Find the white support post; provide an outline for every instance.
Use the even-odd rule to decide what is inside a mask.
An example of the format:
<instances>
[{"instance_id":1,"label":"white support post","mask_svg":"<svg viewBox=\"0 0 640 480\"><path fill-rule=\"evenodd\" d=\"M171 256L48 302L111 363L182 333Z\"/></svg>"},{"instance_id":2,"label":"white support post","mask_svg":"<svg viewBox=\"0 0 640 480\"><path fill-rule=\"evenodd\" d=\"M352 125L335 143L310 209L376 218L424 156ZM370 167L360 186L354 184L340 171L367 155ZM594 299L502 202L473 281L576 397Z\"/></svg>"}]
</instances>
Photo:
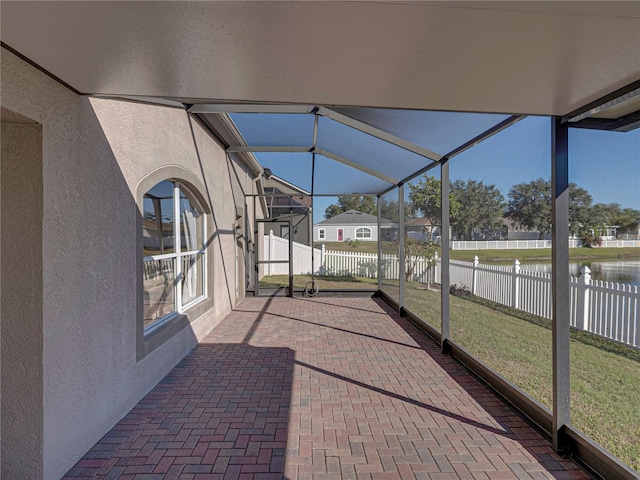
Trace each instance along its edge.
<instances>
[{"instance_id":1,"label":"white support post","mask_svg":"<svg viewBox=\"0 0 640 480\"><path fill-rule=\"evenodd\" d=\"M438 261L439 257L437 252L435 252L434 255L433 274L432 279L432 283L436 284L438 277Z\"/></svg>"},{"instance_id":2,"label":"white support post","mask_svg":"<svg viewBox=\"0 0 640 480\"><path fill-rule=\"evenodd\" d=\"M477 255L474 258L473 263L472 278L471 293L472 295L476 295L477 282L477 271L479 264L479 259Z\"/></svg>"},{"instance_id":3,"label":"white support post","mask_svg":"<svg viewBox=\"0 0 640 480\"><path fill-rule=\"evenodd\" d=\"M586 266L581 269L581 274L578 285L578 305L576 326L584 331L589 331L589 316L590 292L589 288L591 283L591 270Z\"/></svg>"},{"instance_id":4,"label":"white support post","mask_svg":"<svg viewBox=\"0 0 640 480\"><path fill-rule=\"evenodd\" d=\"M325 244L322 244L321 249L320 263L319 270L320 275L324 275L326 270L325 266L326 250Z\"/></svg>"},{"instance_id":5,"label":"white support post","mask_svg":"<svg viewBox=\"0 0 640 480\"><path fill-rule=\"evenodd\" d=\"M520 305L520 263L517 258L514 262L512 278L512 308L519 309Z\"/></svg>"}]
</instances>

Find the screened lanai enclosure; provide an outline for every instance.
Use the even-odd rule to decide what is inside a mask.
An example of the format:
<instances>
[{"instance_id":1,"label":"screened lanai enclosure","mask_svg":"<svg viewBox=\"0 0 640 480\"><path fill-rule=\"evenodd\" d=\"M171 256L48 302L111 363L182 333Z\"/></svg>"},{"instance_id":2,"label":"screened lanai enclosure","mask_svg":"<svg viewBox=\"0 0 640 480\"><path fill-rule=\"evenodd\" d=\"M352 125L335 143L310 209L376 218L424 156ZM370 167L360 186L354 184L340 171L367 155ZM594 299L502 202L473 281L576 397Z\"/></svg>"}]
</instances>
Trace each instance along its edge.
<instances>
[{"instance_id":1,"label":"screened lanai enclosure","mask_svg":"<svg viewBox=\"0 0 640 480\"><path fill-rule=\"evenodd\" d=\"M361 322L394 310L435 342L436 348L463 364L550 441L556 454L574 458L596 478L638 478L640 460L640 2L456 1L266 2L262 1L52 2L2 0L2 8L2 382L2 468L39 470L15 478L60 478L108 432L195 348L249 352L237 362L254 370L256 359L286 356L292 381L302 367L330 382L346 379L318 354L318 364L302 366L296 351L249 344L253 333L304 304L294 332L304 344L311 328L324 342L327 325L309 325L313 312L345 317L334 331L378 342L376 332L349 325L353 311ZM207 337L232 313L242 318L243 301L260 307L244 341L230 322L228 336ZM466 386L453 372L419 408L448 410L448 390ZM348 386L398 396L394 389L417 368L410 360L400 360L402 374L379 387L356 379ZM334 306L322 296L376 296L376 311ZM484 422L461 405L446 413L471 425ZM261 376L289 406L291 390ZM227 376L225 361L196 370ZM408 345L396 340L383 343L403 358ZM386 366L385 350L374 351Z\"/></svg>"},{"instance_id":2,"label":"screened lanai enclosure","mask_svg":"<svg viewBox=\"0 0 640 480\"><path fill-rule=\"evenodd\" d=\"M408 266L398 258L403 258L405 184L433 169L439 176L442 165L471 146L521 120L521 116L464 113L292 105L245 105L195 104L188 109L213 129L222 124L227 135L229 155L253 155L264 168L262 193L247 198L245 219L253 219L253 224L245 225L254 237L247 239L251 253L247 258L246 290L261 293L288 293L308 291L377 290L383 279L394 280L397 290ZM342 196L369 197L373 212L345 215L328 226L322 227L324 200ZM328 227L335 235L332 240L350 244L351 250L333 250L325 245ZM416 275L425 277L427 266L424 258Z\"/></svg>"},{"instance_id":3,"label":"screened lanai enclosure","mask_svg":"<svg viewBox=\"0 0 640 480\"><path fill-rule=\"evenodd\" d=\"M638 170L640 86L637 82L563 117L555 117L309 105L192 104L187 110L224 141L229 156L250 157L262 165L261 192L245 196L245 212L238 212L246 236L245 279L248 295L298 295L377 294L386 299L497 390L536 425L551 436L558 451L574 451L596 471L615 476L631 474L627 467L570 425L569 365L578 371L573 389L574 423L605 443L602 426L589 428L594 416L608 416L620 420L628 414L596 408L585 414L592 401L580 395L585 376L595 375L600 366L585 364L584 353L572 346L573 364L569 360L569 331L583 330L637 349L640 344L640 301L635 289L611 294L607 304L616 302L616 314L604 320L608 327L598 327L586 310L610 308L603 304L588 304L584 277L569 276L570 246L576 246L575 233L570 231L574 206L569 165L577 172L583 171L584 132L596 132L605 147L618 150ZM541 243L552 250L551 274L531 272L526 265L497 266L480 264L477 259L451 260L452 236L465 236L450 220L464 218L465 211L481 217L491 214L469 202L490 203L490 199L465 197L450 190L498 184L506 177L514 184L545 180L549 186L547 232ZM505 239L506 225L499 225L491 230L474 230L475 238ZM637 406L638 398L628 383L629 416ZM504 341L530 354L506 353ZM620 435L633 443L633 422ZM541 357L545 359L540 366L523 367ZM618 454L626 448L607 443ZM488 354L486 347L491 344L498 355ZM479 298L480 303L470 304L467 298ZM515 361L516 371L504 367ZM601 294L592 290L591 301ZM624 461L637 467L630 456ZM626 147L616 142L623 137ZM524 367L528 375L516 372Z\"/></svg>"}]
</instances>

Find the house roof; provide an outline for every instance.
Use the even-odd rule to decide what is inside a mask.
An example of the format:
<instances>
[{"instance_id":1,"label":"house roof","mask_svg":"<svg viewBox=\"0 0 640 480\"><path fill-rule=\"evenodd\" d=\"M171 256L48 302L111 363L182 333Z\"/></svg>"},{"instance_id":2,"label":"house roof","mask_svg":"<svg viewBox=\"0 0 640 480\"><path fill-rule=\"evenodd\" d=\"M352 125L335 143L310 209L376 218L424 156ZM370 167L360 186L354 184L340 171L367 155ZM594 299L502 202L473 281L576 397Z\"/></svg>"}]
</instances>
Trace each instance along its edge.
<instances>
[{"instance_id":1,"label":"house roof","mask_svg":"<svg viewBox=\"0 0 640 480\"><path fill-rule=\"evenodd\" d=\"M322 225L377 225L377 217L373 215L365 213L352 209L316 224L317 226ZM396 224L391 220L381 218L381 224Z\"/></svg>"},{"instance_id":2,"label":"house roof","mask_svg":"<svg viewBox=\"0 0 640 480\"><path fill-rule=\"evenodd\" d=\"M418 218L405 222L405 227L418 227L431 226L431 224L430 220L425 217L421 217L423 218Z\"/></svg>"}]
</instances>

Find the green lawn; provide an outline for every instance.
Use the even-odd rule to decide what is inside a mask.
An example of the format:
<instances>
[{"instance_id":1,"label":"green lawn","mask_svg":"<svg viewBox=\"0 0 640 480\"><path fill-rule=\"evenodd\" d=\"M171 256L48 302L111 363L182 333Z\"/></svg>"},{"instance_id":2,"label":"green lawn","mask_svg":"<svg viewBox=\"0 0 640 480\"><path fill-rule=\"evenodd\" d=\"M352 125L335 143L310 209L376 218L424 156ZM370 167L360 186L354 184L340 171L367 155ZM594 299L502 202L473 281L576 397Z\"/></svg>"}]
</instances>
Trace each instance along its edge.
<instances>
[{"instance_id":1,"label":"green lawn","mask_svg":"<svg viewBox=\"0 0 640 480\"><path fill-rule=\"evenodd\" d=\"M341 289L369 289L376 290L378 283L377 279L348 276L316 276L315 279L319 286L320 290ZM288 286L288 275L273 275L265 276L260 282L260 287L265 287ZM302 289L311 279L311 275L294 275L294 289Z\"/></svg>"},{"instance_id":2,"label":"green lawn","mask_svg":"<svg viewBox=\"0 0 640 480\"><path fill-rule=\"evenodd\" d=\"M640 355L640 351L617 344L583 332L571 331L571 412L573 424L635 469L640 471ZM545 406L552 408L551 330L549 321L482 300L451 296L451 338ZM405 292L407 308L437 328L440 323L440 292L417 290L422 285L409 283Z\"/></svg>"},{"instance_id":3,"label":"green lawn","mask_svg":"<svg viewBox=\"0 0 640 480\"><path fill-rule=\"evenodd\" d=\"M450 250L451 259L471 262L477 255L481 263L498 264L511 264L517 258L522 264L551 262L551 249L507 249L501 250L494 249L490 250ZM579 247L570 249L570 259L574 261L583 260L595 261L620 260L640 260L640 248L635 247L613 248L593 248ZM351 246L346 242L325 242L326 250L350 251L364 253L377 253L377 242L366 242L362 241L356 246ZM397 254L397 245L393 242L382 242L382 252L390 254ZM316 244L316 248L320 248L321 244Z\"/></svg>"},{"instance_id":4,"label":"green lawn","mask_svg":"<svg viewBox=\"0 0 640 480\"><path fill-rule=\"evenodd\" d=\"M350 244L347 242L319 242L315 244L315 248L321 248L322 244L324 244L327 250L343 251L350 251L362 253L378 253L378 242L359 241L355 244ZM386 254L397 254L398 250L397 244L393 242L382 241L382 252Z\"/></svg>"},{"instance_id":5,"label":"green lawn","mask_svg":"<svg viewBox=\"0 0 640 480\"><path fill-rule=\"evenodd\" d=\"M474 256L478 256L481 263L500 264L511 264L516 258L522 263L540 263L551 262L551 249L510 249L500 250L495 249L491 250L454 250L450 251L451 258L456 260L473 261ZM593 248L579 247L570 249L570 259L575 261L582 260L596 261L619 260L640 260L640 248L635 247L613 248Z\"/></svg>"}]
</instances>

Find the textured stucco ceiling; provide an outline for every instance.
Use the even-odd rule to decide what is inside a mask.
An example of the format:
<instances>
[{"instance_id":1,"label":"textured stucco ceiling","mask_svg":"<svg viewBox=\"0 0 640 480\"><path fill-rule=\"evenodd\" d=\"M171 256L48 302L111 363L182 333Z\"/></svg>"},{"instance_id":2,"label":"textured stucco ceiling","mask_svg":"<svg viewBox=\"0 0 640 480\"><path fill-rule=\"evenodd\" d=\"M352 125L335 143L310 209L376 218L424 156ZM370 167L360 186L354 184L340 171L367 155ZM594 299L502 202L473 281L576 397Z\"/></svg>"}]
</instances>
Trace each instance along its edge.
<instances>
[{"instance_id":1,"label":"textured stucco ceiling","mask_svg":"<svg viewBox=\"0 0 640 480\"><path fill-rule=\"evenodd\" d=\"M640 78L640 2L101 2L2 2L2 42L83 93L150 96L223 101L273 102L554 115L562 115Z\"/></svg>"}]
</instances>

